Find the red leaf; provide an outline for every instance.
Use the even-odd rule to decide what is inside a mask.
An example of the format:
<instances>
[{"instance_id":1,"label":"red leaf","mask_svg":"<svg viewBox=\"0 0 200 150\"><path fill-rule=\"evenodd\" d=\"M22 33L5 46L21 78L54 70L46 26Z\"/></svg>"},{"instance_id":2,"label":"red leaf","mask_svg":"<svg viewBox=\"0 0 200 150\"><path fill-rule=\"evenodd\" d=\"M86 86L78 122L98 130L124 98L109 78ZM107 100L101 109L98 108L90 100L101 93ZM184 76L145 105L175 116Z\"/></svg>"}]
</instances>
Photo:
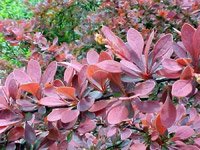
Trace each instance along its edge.
<instances>
[{"instance_id":1,"label":"red leaf","mask_svg":"<svg viewBox=\"0 0 200 150\"><path fill-rule=\"evenodd\" d=\"M163 125L164 126L167 128L171 127L174 123L176 119L176 113L177 115L176 111L176 107L173 105L172 100L171 100L169 95L168 95L165 102L162 107L160 112L160 116L161 122Z\"/></svg>"},{"instance_id":2,"label":"red leaf","mask_svg":"<svg viewBox=\"0 0 200 150\"><path fill-rule=\"evenodd\" d=\"M194 130L190 127L188 126L180 126L176 131L175 135L174 135L173 139L177 139L175 140L179 139L182 139L183 140L187 139L195 134Z\"/></svg>"},{"instance_id":3,"label":"red leaf","mask_svg":"<svg viewBox=\"0 0 200 150\"><path fill-rule=\"evenodd\" d=\"M68 123L71 122L77 118L79 116L80 112L77 110L66 110L63 112L62 113L61 121L64 123Z\"/></svg>"},{"instance_id":4,"label":"red leaf","mask_svg":"<svg viewBox=\"0 0 200 150\"><path fill-rule=\"evenodd\" d=\"M195 61L198 61L200 52L200 41L199 43L200 39L200 27L199 25L196 31L193 36L193 47L194 53Z\"/></svg>"},{"instance_id":5,"label":"red leaf","mask_svg":"<svg viewBox=\"0 0 200 150\"><path fill-rule=\"evenodd\" d=\"M178 97L185 97L191 93L193 88L192 85L191 80L178 80L173 84L172 89L172 95Z\"/></svg>"},{"instance_id":6,"label":"red leaf","mask_svg":"<svg viewBox=\"0 0 200 150\"><path fill-rule=\"evenodd\" d=\"M102 51L99 56L99 62L106 60L112 60L112 58L107 52L103 51Z\"/></svg>"},{"instance_id":7,"label":"red leaf","mask_svg":"<svg viewBox=\"0 0 200 150\"><path fill-rule=\"evenodd\" d=\"M164 127L161 121L161 118L160 113L156 118L155 123L157 130L161 135L163 135L167 129L165 128L167 127Z\"/></svg>"},{"instance_id":8,"label":"red leaf","mask_svg":"<svg viewBox=\"0 0 200 150\"><path fill-rule=\"evenodd\" d=\"M23 137L24 135L24 128L22 127L17 127L13 128L9 131L8 136L8 141L10 142L11 141L15 141Z\"/></svg>"},{"instance_id":9,"label":"red leaf","mask_svg":"<svg viewBox=\"0 0 200 150\"><path fill-rule=\"evenodd\" d=\"M121 72L121 67L120 63L113 60L107 60L103 61L95 65L101 69L111 73L121 73L122 71Z\"/></svg>"},{"instance_id":10,"label":"red leaf","mask_svg":"<svg viewBox=\"0 0 200 150\"><path fill-rule=\"evenodd\" d=\"M96 112L101 110L105 108L109 103L109 102L105 100L103 100L95 102L91 108L88 110L91 112Z\"/></svg>"},{"instance_id":11,"label":"red leaf","mask_svg":"<svg viewBox=\"0 0 200 150\"><path fill-rule=\"evenodd\" d=\"M132 50L136 52L139 57L141 58L144 46L144 41L142 35L136 30L132 28L128 30L127 35L127 39L128 43Z\"/></svg>"},{"instance_id":12,"label":"red leaf","mask_svg":"<svg viewBox=\"0 0 200 150\"><path fill-rule=\"evenodd\" d=\"M117 124L127 119L129 114L128 109L123 105L119 105L114 107L109 111L107 118L109 124Z\"/></svg>"},{"instance_id":13,"label":"red leaf","mask_svg":"<svg viewBox=\"0 0 200 150\"><path fill-rule=\"evenodd\" d=\"M65 106L66 104L67 103L63 101L58 98L52 97L46 97L41 99L40 98L39 104L50 107L59 106Z\"/></svg>"},{"instance_id":14,"label":"red leaf","mask_svg":"<svg viewBox=\"0 0 200 150\"><path fill-rule=\"evenodd\" d=\"M90 50L87 52L87 56L86 56L88 64L90 64L90 65L98 63L99 58L99 54L95 51L94 50Z\"/></svg>"},{"instance_id":15,"label":"red leaf","mask_svg":"<svg viewBox=\"0 0 200 150\"><path fill-rule=\"evenodd\" d=\"M145 81L136 85L134 90L133 91L135 95L142 96L149 95L147 94L151 93L154 88L156 84L155 81L151 80L146 80L148 81Z\"/></svg>"},{"instance_id":16,"label":"red leaf","mask_svg":"<svg viewBox=\"0 0 200 150\"><path fill-rule=\"evenodd\" d=\"M34 95L35 97L38 92L40 85L37 83L26 83L28 84L24 84L20 86L20 90L21 89Z\"/></svg>"},{"instance_id":17,"label":"red leaf","mask_svg":"<svg viewBox=\"0 0 200 150\"><path fill-rule=\"evenodd\" d=\"M9 127L10 126L0 126L0 134L7 130Z\"/></svg>"},{"instance_id":18,"label":"red leaf","mask_svg":"<svg viewBox=\"0 0 200 150\"><path fill-rule=\"evenodd\" d=\"M181 38L184 45L186 49L191 55L193 57L194 57L193 46L193 36L195 32L195 28L194 28L189 24L185 23L182 27L181 32Z\"/></svg>"},{"instance_id":19,"label":"red leaf","mask_svg":"<svg viewBox=\"0 0 200 150\"><path fill-rule=\"evenodd\" d=\"M194 73L194 69L192 67L188 66L187 67L186 66L182 72L181 77L180 75L180 79L187 80L193 79L192 78Z\"/></svg>"},{"instance_id":20,"label":"red leaf","mask_svg":"<svg viewBox=\"0 0 200 150\"><path fill-rule=\"evenodd\" d=\"M41 68L39 62L35 60L31 59L28 63L27 68L27 74L31 77L32 81L39 83L41 78Z\"/></svg>"},{"instance_id":21,"label":"red leaf","mask_svg":"<svg viewBox=\"0 0 200 150\"><path fill-rule=\"evenodd\" d=\"M41 83L45 84L48 83L52 82L56 73L57 69L57 62L54 61L50 63L47 67L45 71L42 76L41 81Z\"/></svg>"},{"instance_id":22,"label":"red leaf","mask_svg":"<svg viewBox=\"0 0 200 150\"><path fill-rule=\"evenodd\" d=\"M59 87L55 89L57 90L56 91L60 94L61 94L65 96L69 99L75 100L76 99L75 92L75 88L71 87Z\"/></svg>"}]
</instances>

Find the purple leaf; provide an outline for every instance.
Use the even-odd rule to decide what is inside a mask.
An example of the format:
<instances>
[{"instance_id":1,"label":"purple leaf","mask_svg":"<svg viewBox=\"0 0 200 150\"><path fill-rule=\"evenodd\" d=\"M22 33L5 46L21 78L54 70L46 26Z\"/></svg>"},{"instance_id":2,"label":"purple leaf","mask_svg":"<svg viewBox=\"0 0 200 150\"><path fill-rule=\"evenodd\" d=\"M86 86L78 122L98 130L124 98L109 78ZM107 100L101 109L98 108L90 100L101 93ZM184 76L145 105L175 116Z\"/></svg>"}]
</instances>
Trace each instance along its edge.
<instances>
[{"instance_id":1,"label":"purple leaf","mask_svg":"<svg viewBox=\"0 0 200 150\"><path fill-rule=\"evenodd\" d=\"M46 69L43 75L42 74L41 83L43 83L44 84L52 82L56 73L57 69L57 62L54 61L50 63Z\"/></svg>"},{"instance_id":2,"label":"purple leaf","mask_svg":"<svg viewBox=\"0 0 200 150\"><path fill-rule=\"evenodd\" d=\"M85 111L89 109L94 103L94 99L90 97L84 97L86 98L82 98L79 102L77 106L77 109L80 111Z\"/></svg>"},{"instance_id":3,"label":"purple leaf","mask_svg":"<svg viewBox=\"0 0 200 150\"><path fill-rule=\"evenodd\" d=\"M172 87L172 95L178 97L185 97L191 93L193 88L192 85L191 80L179 80L175 81Z\"/></svg>"},{"instance_id":4,"label":"purple leaf","mask_svg":"<svg viewBox=\"0 0 200 150\"><path fill-rule=\"evenodd\" d=\"M180 71L184 68L182 66L177 63L174 59L165 59L162 63L162 65L165 69L176 72Z\"/></svg>"},{"instance_id":5,"label":"purple leaf","mask_svg":"<svg viewBox=\"0 0 200 150\"><path fill-rule=\"evenodd\" d=\"M149 95L147 94L151 93L154 88L156 84L155 81L151 80L147 80L147 81L142 82L136 85L134 90L133 91L135 95L144 96Z\"/></svg>"},{"instance_id":6,"label":"purple leaf","mask_svg":"<svg viewBox=\"0 0 200 150\"><path fill-rule=\"evenodd\" d=\"M185 24L182 26L181 33L181 38L184 45L186 49L191 55L193 57L194 57L193 46L193 36L195 32L195 28L194 28L189 24Z\"/></svg>"},{"instance_id":7,"label":"purple leaf","mask_svg":"<svg viewBox=\"0 0 200 150\"><path fill-rule=\"evenodd\" d=\"M171 34L168 34L164 36L160 39L159 39L155 45L153 52L154 56L153 60L155 61L155 60L160 58L166 54L172 47L173 42L173 38Z\"/></svg>"},{"instance_id":8,"label":"purple leaf","mask_svg":"<svg viewBox=\"0 0 200 150\"><path fill-rule=\"evenodd\" d=\"M32 60L29 61L27 67L27 74L31 77L32 81L39 83L41 78L41 69L40 65L38 61L32 59Z\"/></svg>"},{"instance_id":9,"label":"purple leaf","mask_svg":"<svg viewBox=\"0 0 200 150\"><path fill-rule=\"evenodd\" d=\"M31 144L35 143L36 139L36 134L33 128L26 122L25 129L25 134L24 132L25 136L25 140L30 144Z\"/></svg>"},{"instance_id":10,"label":"purple leaf","mask_svg":"<svg viewBox=\"0 0 200 150\"><path fill-rule=\"evenodd\" d=\"M173 138L176 139L180 139L184 140L190 137L195 134L194 130L192 128L188 126L180 126L176 131L176 132Z\"/></svg>"},{"instance_id":11,"label":"purple leaf","mask_svg":"<svg viewBox=\"0 0 200 150\"><path fill-rule=\"evenodd\" d=\"M41 99L40 98L39 104L50 107L59 106L63 106L67 104L65 101L58 99L60 98L50 97L46 97Z\"/></svg>"},{"instance_id":12,"label":"purple leaf","mask_svg":"<svg viewBox=\"0 0 200 150\"><path fill-rule=\"evenodd\" d=\"M109 124L117 124L127 119L129 114L128 109L123 105L119 105L114 107L109 111L107 118Z\"/></svg>"},{"instance_id":13,"label":"purple leaf","mask_svg":"<svg viewBox=\"0 0 200 150\"><path fill-rule=\"evenodd\" d=\"M168 95L165 102L162 107L160 112L161 122L163 125L164 126L167 128L171 127L174 123L176 119L176 113L177 115L176 108L173 104L171 99L169 95Z\"/></svg>"},{"instance_id":14,"label":"purple leaf","mask_svg":"<svg viewBox=\"0 0 200 150\"><path fill-rule=\"evenodd\" d=\"M144 46L144 41L142 35L136 30L132 28L128 30L127 35L127 39L128 43L132 50L136 52L139 57L141 58Z\"/></svg>"},{"instance_id":15,"label":"purple leaf","mask_svg":"<svg viewBox=\"0 0 200 150\"><path fill-rule=\"evenodd\" d=\"M68 123L71 122L76 119L79 115L80 112L77 110L66 110L63 112L62 113L61 121L64 123Z\"/></svg>"}]
</instances>

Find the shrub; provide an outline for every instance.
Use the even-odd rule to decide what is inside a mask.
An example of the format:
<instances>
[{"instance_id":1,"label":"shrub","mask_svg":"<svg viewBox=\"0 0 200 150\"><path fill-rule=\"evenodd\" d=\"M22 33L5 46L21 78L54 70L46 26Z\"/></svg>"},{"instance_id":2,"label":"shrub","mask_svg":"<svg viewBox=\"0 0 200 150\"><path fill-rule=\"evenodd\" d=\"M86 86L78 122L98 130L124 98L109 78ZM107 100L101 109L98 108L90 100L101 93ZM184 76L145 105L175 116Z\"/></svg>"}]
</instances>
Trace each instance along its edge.
<instances>
[{"instance_id":1,"label":"shrub","mask_svg":"<svg viewBox=\"0 0 200 150\"><path fill-rule=\"evenodd\" d=\"M178 76L175 78L167 77L158 72L166 67L165 62L172 59L173 64L170 68L182 70L176 65L182 65L184 69L184 63L190 62L189 56L194 64L187 63L191 67L195 66L197 56L194 60L192 55L182 55L183 52L191 54L198 53L198 49L199 27L196 31L191 25L184 24L181 31L181 36L183 43L177 50L177 43L174 48L172 35L168 34L161 37L152 48L152 43L154 36L154 30L149 36L146 43L145 43L141 33L132 28L127 31L127 42L126 44L107 27L103 26L102 31L106 39L104 41L108 49L99 53L93 50L88 51L86 57L81 60L72 58L67 61L61 62L52 61L43 72L38 61L31 59L26 68L16 69L7 77L5 84L0 87L0 99L1 103L0 108L0 131L2 138L4 137L4 146L12 149L16 148L39 149L51 148L58 149L143 149L200 149L199 138L199 125L200 117L198 108L199 102L198 82L193 79L193 90L191 91L183 84L179 84L179 88L174 88L175 84L180 81ZM62 80L55 79L58 66L62 66L66 68ZM194 68L194 72L188 73L190 78L194 78L195 74L199 71ZM191 30L190 36L185 37L184 34ZM182 64L174 64L179 62L176 58L178 56ZM192 38L193 48L187 43L191 43ZM175 56L172 56L173 51L176 51ZM178 93L184 93L184 96Z\"/></svg>"}]
</instances>

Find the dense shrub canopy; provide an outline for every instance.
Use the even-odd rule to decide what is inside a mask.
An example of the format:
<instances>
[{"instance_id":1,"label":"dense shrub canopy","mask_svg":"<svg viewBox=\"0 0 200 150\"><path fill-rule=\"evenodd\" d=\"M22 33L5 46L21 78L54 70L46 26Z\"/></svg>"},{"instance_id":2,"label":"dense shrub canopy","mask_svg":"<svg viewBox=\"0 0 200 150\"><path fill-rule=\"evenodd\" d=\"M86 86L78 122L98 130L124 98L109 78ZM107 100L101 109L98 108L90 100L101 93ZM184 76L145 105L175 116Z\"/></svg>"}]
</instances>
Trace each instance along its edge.
<instances>
[{"instance_id":1,"label":"dense shrub canopy","mask_svg":"<svg viewBox=\"0 0 200 150\"><path fill-rule=\"evenodd\" d=\"M63 150L94 149L153 150L173 150L180 149L187 150L191 149L196 150L200 149L200 94L199 90L200 76L200 26L194 21L198 16L198 1L156 1L139 0L135 1L118 0L110 1L97 1L94 6L92 1L87 1L88 6L74 1L58 1L50 0L39 3L36 7L32 7L34 19L28 20L12 20L8 19L0 21L0 29L6 42L11 47L29 49L30 53L26 58L22 57L24 66L20 68L14 68L0 85L0 127L1 147L9 149L50 149ZM73 15L70 19L75 19L77 24L71 28L65 28L74 21L62 20L63 16L58 14L69 10ZM79 21L80 10L75 12L74 8L84 8L85 13ZM70 38L78 30L85 34L78 37ZM2 67L11 68L2 61ZM82 42L79 46L74 44L78 40ZM58 20L62 22L61 26L56 26ZM62 35L65 29L71 33ZM77 58L77 47L81 52ZM93 40L83 41L87 37ZM131 19L140 20L135 22ZM52 9L54 13L48 12ZM150 16L153 22L149 21Z\"/></svg>"}]
</instances>

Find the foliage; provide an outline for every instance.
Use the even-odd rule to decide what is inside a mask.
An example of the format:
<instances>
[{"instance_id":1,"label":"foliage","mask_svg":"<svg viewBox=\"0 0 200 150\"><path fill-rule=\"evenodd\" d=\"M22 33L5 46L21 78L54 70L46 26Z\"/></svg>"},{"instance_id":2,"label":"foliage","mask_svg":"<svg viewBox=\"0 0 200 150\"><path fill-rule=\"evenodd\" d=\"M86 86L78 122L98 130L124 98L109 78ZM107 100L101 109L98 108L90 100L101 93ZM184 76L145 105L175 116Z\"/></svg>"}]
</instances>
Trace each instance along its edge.
<instances>
[{"instance_id":1,"label":"foliage","mask_svg":"<svg viewBox=\"0 0 200 150\"><path fill-rule=\"evenodd\" d=\"M33 15L31 11L29 10L28 9L25 4L22 0L1 0L0 3L0 20L9 18L10 19L14 19L18 20L23 19L30 19L32 16ZM28 49L29 48L23 48L25 47L21 45L12 47L3 37L5 36L1 35L0 36L0 50L1 48L0 55L0 59L2 59L7 61L11 64L15 66L22 66L23 64L21 60L22 60L22 58L26 59L29 57L30 53ZM37 4L36 3L40 1L36 0L32 0L30 1L31 5Z\"/></svg>"},{"instance_id":2,"label":"foliage","mask_svg":"<svg viewBox=\"0 0 200 150\"><path fill-rule=\"evenodd\" d=\"M153 46L154 31L152 31L146 43L140 32L135 29L131 28L127 31L127 42L126 44L107 27L103 25L102 32L105 37L104 42L106 45L107 50L98 53L94 50L88 51L85 58L79 60L75 57L71 57L66 61L57 62L52 60L47 67L41 67L39 62L33 58L27 64L26 68L15 69L7 78L5 82L0 88L0 99L1 103L0 108L0 132L5 141L2 141L7 148L14 149L20 149L24 148L31 149L125 149L153 150L158 149L191 149L198 150L200 147L199 138L200 132L200 125L198 81L194 78L199 72L198 66L196 60L199 62L199 32L200 26L196 29L188 24L184 24L181 31L181 36L182 42L174 43L172 34L163 35ZM65 71L60 80L55 78L58 67L64 67ZM189 80L193 82L191 91L186 85L186 82L180 77L185 77L189 75ZM195 69L189 69L187 74L182 72L188 67ZM169 71L178 71L180 76L173 76L175 73ZM184 36L189 32L190 36ZM170 62L166 66L166 61ZM166 72L162 74L164 68ZM151 95L154 94L153 101Z\"/></svg>"}]
</instances>

